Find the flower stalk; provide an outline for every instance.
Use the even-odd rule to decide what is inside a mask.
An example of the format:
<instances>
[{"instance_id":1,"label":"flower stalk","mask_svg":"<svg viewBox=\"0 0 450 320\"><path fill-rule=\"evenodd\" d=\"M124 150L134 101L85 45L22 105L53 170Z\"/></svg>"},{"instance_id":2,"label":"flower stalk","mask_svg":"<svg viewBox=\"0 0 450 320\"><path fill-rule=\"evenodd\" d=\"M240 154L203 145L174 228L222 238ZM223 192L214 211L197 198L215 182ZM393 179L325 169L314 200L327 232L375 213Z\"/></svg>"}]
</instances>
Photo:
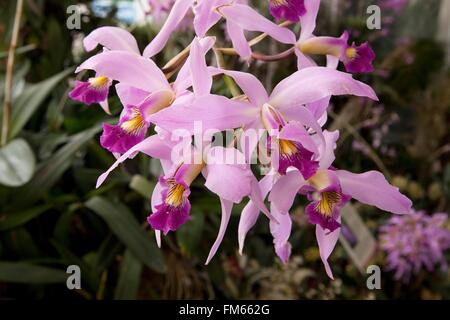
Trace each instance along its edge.
<instances>
[{"instance_id":1,"label":"flower stalk","mask_svg":"<svg viewBox=\"0 0 450 320\"><path fill-rule=\"evenodd\" d=\"M6 72L6 76L4 92L4 98L3 115L1 137L0 146L5 146L8 140L8 136L10 121L12 105L13 73L14 68L15 52L17 45L17 43L22 15L23 11L23 0L18 0L17 3L15 16L14 21L12 36L9 48Z\"/></svg>"}]
</instances>

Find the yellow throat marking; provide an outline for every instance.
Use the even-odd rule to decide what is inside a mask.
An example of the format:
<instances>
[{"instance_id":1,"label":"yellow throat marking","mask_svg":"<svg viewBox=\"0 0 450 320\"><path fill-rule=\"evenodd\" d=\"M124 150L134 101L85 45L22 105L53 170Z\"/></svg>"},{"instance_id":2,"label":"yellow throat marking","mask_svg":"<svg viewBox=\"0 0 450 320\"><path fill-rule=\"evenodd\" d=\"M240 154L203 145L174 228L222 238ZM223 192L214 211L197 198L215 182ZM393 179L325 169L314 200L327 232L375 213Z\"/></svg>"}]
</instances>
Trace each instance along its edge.
<instances>
[{"instance_id":1,"label":"yellow throat marking","mask_svg":"<svg viewBox=\"0 0 450 320\"><path fill-rule=\"evenodd\" d=\"M145 124L144 118L143 117L138 109L139 108L134 108L130 119L122 123L121 126L123 130L130 134L136 135L140 133L140 131L144 128Z\"/></svg>"},{"instance_id":2,"label":"yellow throat marking","mask_svg":"<svg viewBox=\"0 0 450 320\"><path fill-rule=\"evenodd\" d=\"M339 193L334 191L328 191L321 194L321 198L317 203L315 207L315 210L319 212L323 215L327 217L331 217L332 215L333 210L333 206L340 202L341 201L341 197Z\"/></svg>"},{"instance_id":3,"label":"yellow throat marking","mask_svg":"<svg viewBox=\"0 0 450 320\"><path fill-rule=\"evenodd\" d=\"M98 90L103 88L108 84L109 80L107 77L103 76L97 76L99 77L91 78L89 81L90 84L93 88Z\"/></svg>"}]
</instances>

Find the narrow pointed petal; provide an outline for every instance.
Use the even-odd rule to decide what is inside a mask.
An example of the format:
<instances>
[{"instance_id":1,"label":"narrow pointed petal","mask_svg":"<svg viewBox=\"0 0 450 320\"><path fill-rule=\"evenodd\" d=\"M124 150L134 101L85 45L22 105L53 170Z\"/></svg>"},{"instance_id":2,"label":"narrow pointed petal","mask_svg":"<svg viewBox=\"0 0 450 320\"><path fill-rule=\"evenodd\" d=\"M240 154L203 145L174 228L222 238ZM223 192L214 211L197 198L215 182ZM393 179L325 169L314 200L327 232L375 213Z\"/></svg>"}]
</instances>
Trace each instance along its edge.
<instances>
[{"instance_id":1,"label":"narrow pointed petal","mask_svg":"<svg viewBox=\"0 0 450 320\"><path fill-rule=\"evenodd\" d=\"M249 196L250 200L255 206L269 218L269 220L274 220L272 221L277 222L275 218L271 215L270 211L267 208L264 202L264 200L266 196L266 194L265 193L263 197L263 194L259 186L259 183L257 179L253 175L250 177L251 183L251 192Z\"/></svg>"},{"instance_id":2,"label":"narrow pointed petal","mask_svg":"<svg viewBox=\"0 0 450 320\"><path fill-rule=\"evenodd\" d=\"M291 250L292 246L289 242L289 238L291 233L292 227L292 222L291 218L289 214L282 214L272 207L271 210L272 215L277 219L278 223L270 221L270 230L272 235L274 239L273 240L276 253L279 257L283 263L287 263L289 259L291 254Z\"/></svg>"},{"instance_id":3,"label":"narrow pointed petal","mask_svg":"<svg viewBox=\"0 0 450 320\"><path fill-rule=\"evenodd\" d=\"M327 55L327 62L326 66L329 68L333 69L337 69L337 68L339 64L339 58L332 55Z\"/></svg>"},{"instance_id":4,"label":"narrow pointed petal","mask_svg":"<svg viewBox=\"0 0 450 320\"><path fill-rule=\"evenodd\" d=\"M176 93L182 93L187 89L192 86L194 79L193 81L191 66L191 61L192 51L191 53L182 67L178 73L177 77L173 85L174 89ZM206 37L198 40L199 45L201 49L198 53L198 49L196 54L204 57L207 53L214 46L216 39L215 37ZM211 71L214 69L211 67L206 67L208 74L204 76L212 78L215 73ZM205 70L202 71L204 74ZM194 41L198 39L196 38Z\"/></svg>"},{"instance_id":5,"label":"narrow pointed petal","mask_svg":"<svg viewBox=\"0 0 450 320\"><path fill-rule=\"evenodd\" d=\"M383 175L377 171L371 171L360 174L356 174L343 170L339 170L335 172L339 179L342 188L342 192L363 203L375 206L382 210L397 214L406 214L410 213L412 205L412 201L399 192L398 188L389 184Z\"/></svg>"},{"instance_id":6,"label":"narrow pointed petal","mask_svg":"<svg viewBox=\"0 0 450 320\"><path fill-rule=\"evenodd\" d=\"M157 125L169 131L180 129L184 129L194 134L194 123L202 123L202 130L216 130L220 131L229 129L238 128L253 121L258 115L259 109L246 102L231 100L223 96L213 95L207 95L197 99L189 106L179 104L163 110L151 116L150 120Z\"/></svg>"},{"instance_id":7,"label":"narrow pointed petal","mask_svg":"<svg viewBox=\"0 0 450 320\"><path fill-rule=\"evenodd\" d=\"M340 227L334 231L330 233L328 230L324 230L320 225L316 225L316 238L318 243L320 255L322 261L326 271L327 275L332 279L334 279L332 271L330 266L328 262L328 259L335 247L339 238L340 232ZM338 221L340 224L340 217Z\"/></svg>"},{"instance_id":8,"label":"narrow pointed petal","mask_svg":"<svg viewBox=\"0 0 450 320\"><path fill-rule=\"evenodd\" d=\"M333 163L335 159L335 156L334 151L336 148L336 143L339 137L339 132L338 130L331 132L330 132L326 130L323 132L325 139L325 147L320 155L319 160L319 167L323 169L328 169Z\"/></svg>"},{"instance_id":9,"label":"narrow pointed petal","mask_svg":"<svg viewBox=\"0 0 450 320\"><path fill-rule=\"evenodd\" d=\"M163 49L167 42L170 37L177 28L180 23L183 19L193 4L195 0L177 0L173 6L171 11L168 16L166 21L161 29L156 36L151 42L144 50L143 55L146 58L150 58L159 53Z\"/></svg>"},{"instance_id":10,"label":"narrow pointed petal","mask_svg":"<svg viewBox=\"0 0 450 320\"><path fill-rule=\"evenodd\" d=\"M373 89L369 86L352 78L350 74L324 67L310 67L298 71L282 81L276 86L270 98L270 104L281 109L311 103L325 98L330 96L345 95L352 95L369 98L377 101L378 99Z\"/></svg>"},{"instance_id":11,"label":"narrow pointed petal","mask_svg":"<svg viewBox=\"0 0 450 320\"><path fill-rule=\"evenodd\" d=\"M301 174L298 170L292 170L285 175L281 177L273 187L271 193L270 191L269 200L276 211L282 214L288 214L294 202L294 200L298 192L306 183Z\"/></svg>"},{"instance_id":12,"label":"narrow pointed petal","mask_svg":"<svg viewBox=\"0 0 450 320\"><path fill-rule=\"evenodd\" d=\"M242 255L245 239L248 232L254 225L259 217L260 209L256 203L250 200L243 210L241 216L238 229L238 233L239 251ZM268 193L273 185L273 175L266 175L260 180L258 184L261 194L262 199L265 199Z\"/></svg>"},{"instance_id":13,"label":"narrow pointed petal","mask_svg":"<svg viewBox=\"0 0 450 320\"><path fill-rule=\"evenodd\" d=\"M91 32L89 35L84 38L83 43L86 51L91 51L96 48L98 44L110 50L125 51L131 52L140 55L140 53L137 42L133 35L126 30L122 28L118 27L100 27Z\"/></svg>"},{"instance_id":14,"label":"narrow pointed petal","mask_svg":"<svg viewBox=\"0 0 450 320\"><path fill-rule=\"evenodd\" d=\"M107 98L105 101L99 102L99 104L104 111L108 114L111 115L111 114L110 110L109 105Z\"/></svg>"},{"instance_id":15,"label":"narrow pointed petal","mask_svg":"<svg viewBox=\"0 0 450 320\"><path fill-rule=\"evenodd\" d=\"M195 31L198 37L204 37L210 28L218 22L222 17L213 9L216 7L224 4L228 0L210 0L208 1L201 1L195 8L196 13L194 19L194 23L193 21Z\"/></svg>"},{"instance_id":16,"label":"narrow pointed petal","mask_svg":"<svg viewBox=\"0 0 450 320\"><path fill-rule=\"evenodd\" d=\"M249 98L250 102L256 106L261 106L269 100L269 98L266 90L260 81L253 75L249 73L222 69L218 69L223 73L231 77L237 84L241 88L245 95Z\"/></svg>"},{"instance_id":17,"label":"narrow pointed petal","mask_svg":"<svg viewBox=\"0 0 450 320\"><path fill-rule=\"evenodd\" d=\"M295 49L295 53L297 57L297 69L299 70L310 67L314 67L317 66L317 65L313 59L304 54L296 47Z\"/></svg>"},{"instance_id":18,"label":"narrow pointed petal","mask_svg":"<svg viewBox=\"0 0 450 320\"><path fill-rule=\"evenodd\" d=\"M245 36L244 30L236 23L228 18L226 24L226 28L228 35L232 42L233 47L242 59L247 60L251 59L252 52L251 48Z\"/></svg>"},{"instance_id":19,"label":"narrow pointed petal","mask_svg":"<svg viewBox=\"0 0 450 320\"><path fill-rule=\"evenodd\" d=\"M138 152L146 153L148 156L163 159L170 159L171 155L171 148L165 144L163 140L157 135L154 135L147 138L130 149L120 157L117 160L108 170L99 177L97 181L96 188L100 187L106 179L111 172L116 168L123 162L132 157Z\"/></svg>"},{"instance_id":20,"label":"narrow pointed petal","mask_svg":"<svg viewBox=\"0 0 450 320\"><path fill-rule=\"evenodd\" d=\"M312 36L313 33L316 27L316 21L318 13L320 6L320 0L306 0L305 5L306 13L302 16L300 18L301 29L300 40L304 40Z\"/></svg>"},{"instance_id":21,"label":"narrow pointed petal","mask_svg":"<svg viewBox=\"0 0 450 320\"><path fill-rule=\"evenodd\" d=\"M161 248L161 231L159 230L155 230L155 236L158 248Z\"/></svg>"},{"instance_id":22,"label":"narrow pointed petal","mask_svg":"<svg viewBox=\"0 0 450 320\"><path fill-rule=\"evenodd\" d=\"M156 205L160 204L162 201L162 187L160 182L157 182L154 189L152 193L151 202L152 212L156 212ZM155 230L155 236L157 244L158 247L161 248L161 231L159 230Z\"/></svg>"},{"instance_id":23,"label":"narrow pointed petal","mask_svg":"<svg viewBox=\"0 0 450 320\"><path fill-rule=\"evenodd\" d=\"M87 69L95 70L98 73L109 78L142 90L150 92L156 91L164 89L171 90L170 86L163 73L152 60L144 58L133 53L122 51L106 51L90 58L83 63L77 68L76 72Z\"/></svg>"},{"instance_id":24,"label":"narrow pointed petal","mask_svg":"<svg viewBox=\"0 0 450 320\"><path fill-rule=\"evenodd\" d=\"M266 18L248 6L239 4L236 4L228 6L222 6L219 10L226 18L231 20L245 30L262 32L266 33L273 38L285 44L295 44L296 40L293 32L286 28L281 27Z\"/></svg>"},{"instance_id":25,"label":"narrow pointed petal","mask_svg":"<svg viewBox=\"0 0 450 320\"><path fill-rule=\"evenodd\" d=\"M227 227L230 219L233 206L233 202L221 198L220 200L221 204L222 214L220 227L218 235L210 251L207 259L205 264L208 265L211 260L214 256L218 249L222 241Z\"/></svg>"},{"instance_id":26,"label":"narrow pointed petal","mask_svg":"<svg viewBox=\"0 0 450 320\"><path fill-rule=\"evenodd\" d=\"M194 93L197 97L209 94L211 90L212 84L212 78L209 73L205 58L205 53L202 48L198 39L199 38L195 38L191 45L190 58L190 69L192 78L192 82Z\"/></svg>"}]
</instances>

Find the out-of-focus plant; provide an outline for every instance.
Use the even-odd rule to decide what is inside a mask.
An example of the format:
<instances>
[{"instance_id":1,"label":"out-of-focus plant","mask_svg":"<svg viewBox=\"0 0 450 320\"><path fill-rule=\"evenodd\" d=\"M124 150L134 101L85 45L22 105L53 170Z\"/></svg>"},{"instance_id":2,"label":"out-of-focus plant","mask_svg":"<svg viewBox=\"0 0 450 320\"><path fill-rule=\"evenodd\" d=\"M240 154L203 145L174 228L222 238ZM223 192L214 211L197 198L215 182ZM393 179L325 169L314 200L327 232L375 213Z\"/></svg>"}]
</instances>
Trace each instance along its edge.
<instances>
[{"instance_id":1,"label":"out-of-focus plant","mask_svg":"<svg viewBox=\"0 0 450 320\"><path fill-rule=\"evenodd\" d=\"M135 36L140 47L154 38L160 26L149 10L144 24L118 20L118 7L113 5L100 15L90 1L78 1L82 8L81 30L66 29L67 8L73 1L42 1L25 1L15 53L10 144L0 151L0 159L20 165L12 170L9 166L0 177L0 297L107 299L147 298L383 298L398 297L400 293L387 282L382 291L370 292L365 288L365 277L359 274L342 248L338 248L330 259L333 264L336 281L331 282L318 271L313 276L309 270L322 270L314 233L304 227L308 224L303 208L307 203L297 198L295 202L294 223L303 227L292 229L291 242L296 255L287 266L275 261L269 227L262 221L257 222L246 242L246 254L242 258L235 250L237 239L232 232L225 237L218 255L207 268L203 264L220 224L220 203L207 193L199 181L191 184L192 219L174 235L167 235L162 252L155 247L153 232L147 230L144 221L151 208L148 199L161 170L157 162L141 156L135 157L113 173L104 188L93 190L96 179L115 159L99 145L100 122L116 123L122 106L112 91L109 106L114 119L108 120L100 110L71 101L67 96L75 81L86 77L67 78L76 65L87 58L81 40L95 28L105 25L125 26ZM449 210L450 174L448 139L449 100L448 93L449 74L443 70L444 63L441 47L429 38L425 41L415 38L405 40L406 32L402 27L420 20L409 16L417 12L434 16L439 1L417 2L390 16L389 35L365 30L365 6L362 1L352 2L338 16L347 18L337 21L326 1L320 12L327 17L318 21L317 34L330 34L337 37L343 28L352 25L351 35L360 43L369 38L377 54L376 75L365 75L358 78L373 85L383 101L382 112L373 111L373 105L335 99L333 109L333 122L328 125L329 130L341 129L340 153L337 164L357 172L377 167L395 175L393 181L403 192L415 200L417 206L431 212ZM226 67L239 68L255 74L269 89L296 69L295 61L281 61L276 65L260 61L250 65L243 64L237 56L226 56ZM0 87L4 88L6 64L13 26L16 1L0 2ZM154 58L161 66L188 45L193 36L193 29L177 29L164 50ZM82 290L68 291L65 285L65 270L69 264L80 265L82 272ZM449 297L448 282L431 279L426 280L423 297ZM382 219L374 210L361 205L358 209L366 213L364 220L374 233ZM254 46L256 50L272 55L284 49L280 44L267 40ZM233 82L226 78L224 83L214 83L214 92L229 95ZM231 215L229 228L236 231L242 206L238 206ZM249 1L262 12L269 13L266 1ZM219 47L225 47L229 38L217 38ZM427 28L404 28L410 30L419 29L422 39ZM363 153L354 152L354 140ZM0 101L4 101L3 90L0 90ZM223 33L218 26L213 30ZM391 121L398 116L402 121ZM372 123L365 122L370 115Z\"/></svg>"}]
</instances>

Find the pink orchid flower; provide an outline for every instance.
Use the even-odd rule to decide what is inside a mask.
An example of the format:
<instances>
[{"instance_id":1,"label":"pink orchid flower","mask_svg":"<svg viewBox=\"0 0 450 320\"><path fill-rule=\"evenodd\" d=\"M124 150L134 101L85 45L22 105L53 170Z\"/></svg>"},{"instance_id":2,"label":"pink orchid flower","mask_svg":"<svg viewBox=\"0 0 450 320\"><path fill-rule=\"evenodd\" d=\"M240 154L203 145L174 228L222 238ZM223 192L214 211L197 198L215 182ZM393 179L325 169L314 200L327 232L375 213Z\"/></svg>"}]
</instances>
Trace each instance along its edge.
<instances>
[{"instance_id":1,"label":"pink orchid flower","mask_svg":"<svg viewBox=\"0 0 450 320\"><path fill-rule=\"evenodd\" d=\"M242 58L248 60L251 56L251 51L250 46L245 38L244 31L256 31L266 33L275 39L283 43L290 44L295 44L295 36L289 29L281 27L267 19L256 11L246 4L246 1L232 0L177 0L174 5L165 23L158 34L153 40L145 49L143 53L144 57L152 57L161 51L164 47L172 34L189 10L192 9L195 15L194 20L194 28L198 37L204 37L209 30L223 17L226 19L226 25L227 31L235 49Z\"/></svg>"},{"instance_id":2,"label":"pink orchid flower","mask_svg":"<svg viewBox=\"0 0 450 320\"><path fill-rule=\"evenodd\" d=\"M233 78L248 98L248 102L233 100L217 95L206 95L197 99L188 107L180 105L171 110L164 110L150 117L153 122L168 131L172 131L178 128L183 128L194 134L195 123L201 121L203 130L215 130L220 131L244 127L244 131L251 130L265 129L272 133L271 138L278 143L278 163L274 163L282 174L291 166L298 168L307 178L313 174L315 165L313 156L318 153L318 148L306 130L305 126L315 131L324 145L325 141L321 128L313 114L305 105L320 101L332 95L342 95L349 94L377 99L376 95L370 87L354 79L348 74L324 67L311 67L299 71L279 83L275 88L270 96L259 81L253 75L242 72L219 69L219 71ZM243 149L248 160L260 138L250 139L248 148ZM178 115L183 114L182 119Z\"/></svg>"},{"instance_id":3,"label":"pink orchid flower","mask_svg":"<svg viewBox=\"0 0 450 320\"><path fill-rule=\"evenodd\" d=\"M274 245L284 248L290 246L287 240L291 231L291 223L289 213L297 193L306 194L311 202L306 208L306 213L310 222L316 225L316 236L322 261L329 277L333 278L332 272L328 262L328 258L336 245L340 232L340 217L339 210L352 198L366 204L374 206L382 210L396 214L409 214L412 204L408 198L400 193L398 189L389 184L380 172L372 171L360 174L356 174L343 170L336 170L330 167L335 158L334 153L335 143L338 138L338 132L334 133L327 133L327 147L321 155L319 169L314 176L306 180L296 170L292 170L280 178L274 185L269 196L271 203L271 213L279 223L276 227L283 236L274 235ZM288 260L290 252L280 251L276 252L284 262ZM285 216L284 220L278 217Z\"/></svg>"},{"instance_id":4,"label":"pink orchid flower","mask_svg":"<svg viewBox=\"0 0 450 320\"><path fill-rule=\"evenodd\" d=\"M315 65L315 63L308 55L318 54L327 56L327 66L333 68L337 68L340 60L343 63L347 72L354 73L368 73L373 71L373 67L372 63L375 58L375 54L367 42L359 46L354 44L348 45L349 35L346 30L340 38L330 37L317 37L313 35L316 25L316 20L320 5L320 0L305 0L305 14L300 17L301 31L299 39L297 42L295 51L298 58L298 69Z\"/></svg>"},{"instance_id":5,"label":"pink orchid flower","mask_svg":"<svg viewBox=\"0 0 450 320\"><path fill-rule=\"evenodd\" d=\"M178 105L189 105L195 96L187 89L192 86L195 94L199 83L207 81L204 86L211 88L213 79L196 74L202 64L206 67L204 60L206 52L210 50L216 39L210 37L206 37L200 40L196 38L192 44L191 56L187 60L174 83L170 84L163 73L152 60L144 58L136 53L122 50L106 51L96 55L87 60L77 68L76 72L87 69L95 70L97 74L101 74L108 78L120 82L116 86L117 93L124 107L117 125L104 124L103 133L101 137L101 143L104 148L115 154L123 154L130 148L144 139L151 123L150 116L161 110ZM128 45L128 41L121 37L121 43ZM95 41L105 41L99 35ZM97 32L111 40L108 33L104 34ZM201 91L196 93L202 95Z\"/></svg>"},{"instance_id":6,"label":"pink orchid flower","mask_svg":"<svg viewBox=\"0 0 450 320\"><path fill-rule=\"evenodd\" d=\"M100 43L105 51L123 51L141 55L135 38L127 31L118 27L102 27L95 30L85 37L83 43L86 51L93 51ZM99 103L102 108L106 113L110 114L109 105L107 100L110 86L112 85L112 80L104 75L96 73L98 74L94 77L88 79L88 81L76 81L74 89L69 93L69 97L74 100L82 102L88 105L95 103Z\"/></svg>"},{"instance_id":7,"label":"pink orchid flower","mask_svg":"<svg viewBox=\"0 0 450 320\"><path fill-rule=\"evenodd\" d=\"M270 219L274 219L266 208L258 188L256 187L257 181L252 172L249 165L245 163L244 156L235 148L213 147L209 148L202 154L197 153L193 148L193 157L202 160L195 162L186 162L183 155L174 158L172 151L178 142L167 138L168 132L160 131L160 133L149 137L133 147L124 154L104 173L98 178L97 187L101 186L108 176L118 165L139 152L161 160L164 172L154 190L152 197L152 213L148 218L148 222L156 232L157 242L161 243L161 232L166 234L170 231L175 231L189 220L190 204L189 199L191 183L202 173L205 178L205 186L211 191L219 196L221 202L222 216L218 236L211 249L206 262L208 264L217 251L223 239L231 214L234 203L240 203L244 197L249 197L259 210L265 213ZM191 147L191 141L183 141ZM226 159L234 159L233 163L224 160Z\"/></svg>"}]
</instances>

